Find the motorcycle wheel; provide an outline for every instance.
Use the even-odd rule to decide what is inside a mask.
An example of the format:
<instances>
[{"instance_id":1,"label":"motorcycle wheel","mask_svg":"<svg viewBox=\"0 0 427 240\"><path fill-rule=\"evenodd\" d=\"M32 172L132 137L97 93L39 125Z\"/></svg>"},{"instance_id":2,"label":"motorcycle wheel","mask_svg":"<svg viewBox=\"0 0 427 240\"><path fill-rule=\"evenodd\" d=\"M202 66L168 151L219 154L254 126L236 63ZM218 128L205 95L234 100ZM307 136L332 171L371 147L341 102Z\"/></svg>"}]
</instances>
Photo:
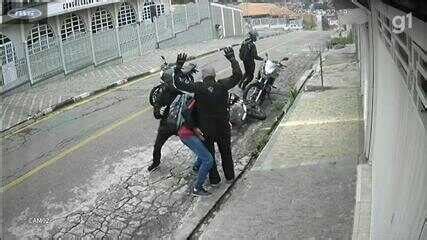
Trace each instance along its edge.
<instances>
[{"instance_id":1,"label":"motorcycle wheel","mask_svg":"<svg viewBox=\"0 0 427 240\"><path fill-rule=\"evenodd\" d=\"M161 84L156 86L150 91L149 98L149 102L151 106L154 106L156 102L158 102L162 92L164 89L164 88L163 84Z\"/></svg>"},{"instance_id":2,"label":"motorcycle wheel","mask_svg":"<svg viewBox=\"0 0 427 240\"><path fill-rule=\"evenodd\" d=\"M259 105L254 102L247 104L247 115L250 117L254 118L258 120L265 120L267 117L265 113Z\"/></svg>"},{"instance_id":3,"label":"motorcycle wheel","mask_svg":"<svg viewBox=\"0 0 427 240\"><path fill-rule=\"evenodd\" d=\"M264 95L264 93L261 94L260 99L259 98L257 102L256 99L256 98L261 90L261 88L257 82L256 83L252 83L247 86L243 94L243 99L246 101L256 102L261 105L263 101Z\"/></svg>"}]
</instances>

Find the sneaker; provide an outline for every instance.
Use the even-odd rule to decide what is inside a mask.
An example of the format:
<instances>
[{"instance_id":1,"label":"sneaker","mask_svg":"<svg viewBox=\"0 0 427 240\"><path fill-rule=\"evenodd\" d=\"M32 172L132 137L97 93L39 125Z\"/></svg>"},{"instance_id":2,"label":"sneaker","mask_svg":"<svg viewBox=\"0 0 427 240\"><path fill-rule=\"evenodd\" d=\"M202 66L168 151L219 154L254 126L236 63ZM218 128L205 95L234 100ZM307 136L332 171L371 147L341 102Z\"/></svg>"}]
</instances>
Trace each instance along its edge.
<instances>
[{"instance_id":1,"label":"sneaker","mask_svg":"<svg viewBox=\"0 0 427 240\"><path fill-rule=\"evenodd\" d=\"M160 162L156 163L154 162L148 167L148 171L151 172L152 172L158 169L160 164Z\"/></svg>"},{"instance_id":2,"label":"sneaker","mask_svg":"<svg viewBox=\"0 0 427 240\"><path fill-rule=\"evenodd\" d=\"M192 194L195 196L206 196L211 195L211 193L207 191L203 188L202 188L198 190L195 188L193 188Z\"/></svg>"},{"instance_id":3,"label":"sneaker","mask_svg":"<svg viewBox=\"0 0 427 240\"><path fill-rule=\"evenodd\" d=\"M216 188L217 186L218 188L221 183L221 181L219 181L215 183L211 183L210 181L210 186L213 187L215 187Z\"/></svg>"}]
</instances>

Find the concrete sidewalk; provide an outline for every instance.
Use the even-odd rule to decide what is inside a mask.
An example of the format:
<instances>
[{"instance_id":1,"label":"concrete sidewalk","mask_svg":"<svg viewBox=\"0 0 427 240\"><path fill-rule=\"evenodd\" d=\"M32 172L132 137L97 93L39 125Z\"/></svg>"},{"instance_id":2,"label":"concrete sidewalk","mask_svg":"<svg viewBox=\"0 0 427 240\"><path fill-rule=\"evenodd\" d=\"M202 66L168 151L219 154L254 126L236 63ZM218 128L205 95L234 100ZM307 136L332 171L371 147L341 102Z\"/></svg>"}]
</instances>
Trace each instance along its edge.
<instances>
[{"instance_id":1,"label":"concrete sidewalk","mask_svg":"<svg viewBox=\"0 0 427 240\"><path fill-rule=\"evenodd\" d=\"M351 239L352 233L356 186L356 166L359 155L362 151L362 110L359 79L353 48L329 51L324 64L324 76L325 88L320 88L320 78L316 73L306 84L287 115L283 118L252 168L235 186L229 197L205 226L199 232L200 239L311 239Z\"/></svg>"}]
</instances>

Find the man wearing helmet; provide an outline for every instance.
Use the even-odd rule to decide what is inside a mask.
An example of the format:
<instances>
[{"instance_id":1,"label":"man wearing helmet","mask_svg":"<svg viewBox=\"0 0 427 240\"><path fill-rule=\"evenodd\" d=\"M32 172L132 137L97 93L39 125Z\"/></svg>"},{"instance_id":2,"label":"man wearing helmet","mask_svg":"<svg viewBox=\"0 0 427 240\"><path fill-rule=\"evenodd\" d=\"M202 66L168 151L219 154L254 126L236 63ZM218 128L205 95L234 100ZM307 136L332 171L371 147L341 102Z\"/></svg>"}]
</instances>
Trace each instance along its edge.
<instances>
[{"instance_id":1,"label":"man wearing helmet","mask_svg":"<svg viewBox=\"0 0 427 240\"><path fill-rule=\"evenodd\" d=\"M245 89L246 86L252 81L254 77L255 67L255 60L263 61L262 57L258 56L257 49L255 43L257 39L258 35L257 31L251 30L248 35L248 38L244 40L240 47L239 54L240 59L243 61L245 72L239 86L241 89Z\"/></svg>"}]
</instances>

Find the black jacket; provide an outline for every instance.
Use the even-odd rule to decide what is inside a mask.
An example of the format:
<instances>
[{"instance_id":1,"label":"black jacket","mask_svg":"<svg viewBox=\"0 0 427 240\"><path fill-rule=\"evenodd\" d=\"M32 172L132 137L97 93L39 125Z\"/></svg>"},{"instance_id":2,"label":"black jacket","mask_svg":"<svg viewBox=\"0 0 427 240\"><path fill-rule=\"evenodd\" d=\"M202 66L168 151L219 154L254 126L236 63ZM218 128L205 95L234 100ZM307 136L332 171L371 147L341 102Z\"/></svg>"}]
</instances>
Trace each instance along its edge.
<instances>
[{"instance_id":1,"label":"black jacket","mask_svg":"<svg viewBox=\"0 0 427 240\"><path fill-rule=\"evenodd\" d=\"M169 111L170 105L174 100L181 92L180 92L173 88L165 84L163 88L163 91L158 102L157 101L153 107L153 114L156 119L160 119L163 120L167 119ZM162 113L161 114L161 109L163 109Z\"/></svg>"},{"instance_id":2,"label":"black jacket","mask_svg":"<svg viewBox=\"0 0 427 240\"><path fill-rule=\"evenodd\" d=\"M179 80L178 76L174 80L175 86L180 90L193 93L197 103L198 115L198 123L201 130L209 136L219 136L225 131L229 131L229 123L228 100L229 97L228 90L234 87L241 81L242 73L238 62L234 59L231 63L232 71L232 76L216 81L214 78L210 79L206 79L202 82L187 83Z\"/></svg>"},{"instance_id":3,"label":"black jacket","mask_svg":"<svg viewBox=\"0 0 427 240\"><path fill-rule=\"evenodd\" d=\"M262 57L258 56L258 54L257 49L255 43L249 38L245 40L243 44L247 44L247 47L249 51L249 54L246 55L248 56L244 59L242 60L246 63L254 63L256 59L257 60L262 61L263 59Z\"/></svg>"}]
</instances>

